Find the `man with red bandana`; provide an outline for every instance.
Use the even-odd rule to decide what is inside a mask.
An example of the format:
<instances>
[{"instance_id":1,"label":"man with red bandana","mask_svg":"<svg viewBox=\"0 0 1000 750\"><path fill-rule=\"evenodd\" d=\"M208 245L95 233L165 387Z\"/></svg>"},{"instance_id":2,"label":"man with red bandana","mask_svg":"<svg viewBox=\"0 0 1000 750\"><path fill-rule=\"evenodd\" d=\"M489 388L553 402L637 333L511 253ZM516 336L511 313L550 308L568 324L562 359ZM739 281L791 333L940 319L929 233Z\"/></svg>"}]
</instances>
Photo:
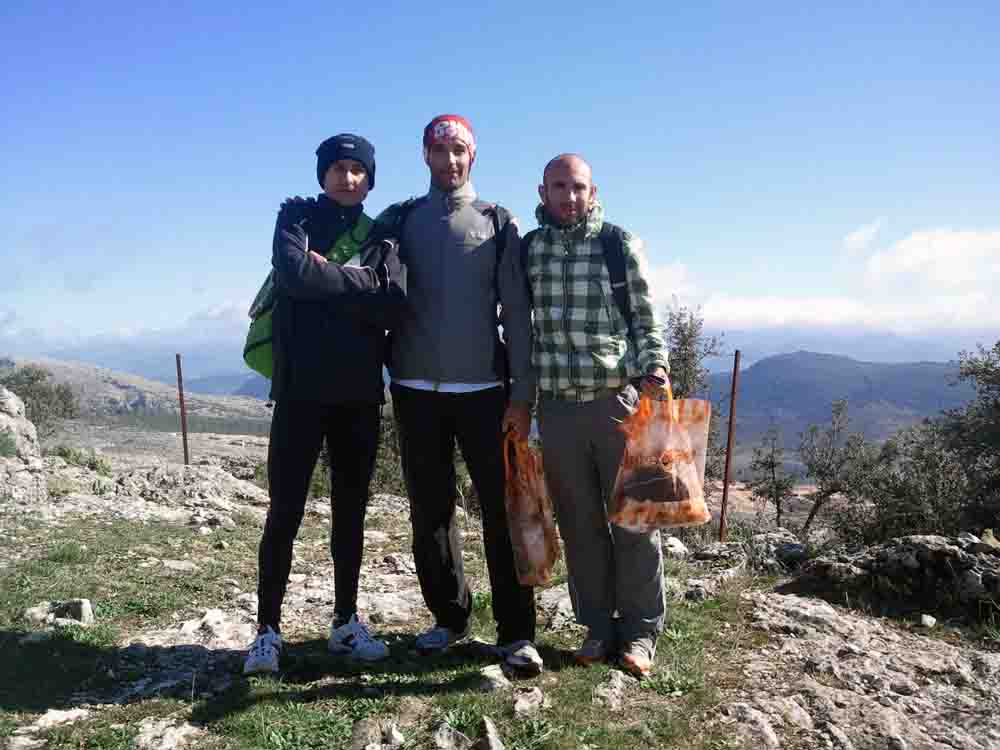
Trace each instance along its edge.
<instances>
[{"instance_id":1,"label":"man with red bandana","mask_svg":"<svg viewBox=\"0 0 1000 750\"><path fill-rule=\"evenodd\" d=\"M454 457L456 441L465 460L482 509L483 535L499 646L509 665L524 671L539 673L543 664L533 644L535 633L534 589L518 584L504 503L503 431L510 428L527 437L534 392L530 361L531 336L529 302L519 255L520 240L515 220L496 222L497 207L480 201L468 177L476 157L476 141L470 122L459 115L440 115L423 129L423 155L430 172L430 190L411 204L400 230L401 254L408 266L408 297L402 318L393 334L389 365L393 406L399 436L402 467L410 501L415 562L423 595L436 625L415 640L418 653L439 652L468 636L472 601L463 570L462 550L455 517L457 494ZM503 333L509 367L504 367L497 322L497 303L502 309ZM509 398L503 385L508 374L512 381Z\"/></svg>"}]
</instances>

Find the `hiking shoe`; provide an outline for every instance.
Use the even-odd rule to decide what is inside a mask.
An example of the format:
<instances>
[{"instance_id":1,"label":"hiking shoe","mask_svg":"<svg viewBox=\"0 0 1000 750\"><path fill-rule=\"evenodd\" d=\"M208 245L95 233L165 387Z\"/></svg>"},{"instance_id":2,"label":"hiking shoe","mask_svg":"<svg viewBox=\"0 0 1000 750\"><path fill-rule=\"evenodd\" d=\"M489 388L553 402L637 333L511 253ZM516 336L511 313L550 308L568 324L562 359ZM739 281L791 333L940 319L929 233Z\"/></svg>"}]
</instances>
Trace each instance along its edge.
<instances>
[{"instance_id":1,"label":"hiking shoe","mask_svg":"<svg viewBox=\"0 0 1000 750\"><path fill-rule=\"evenodd\" d=\"M279 659L282 646L282 640L280 634L276 633L269 625L259 631L249 650L243 669L244 674L275 673L279 672Z\"/></svg>"},{"instance_id":2,"label":"hiking shoe","mask_svg":"<svg viewBox=\"0 0 1000 750\"><path fill-rule=\"evenodd\" d=\"M415 643L416 650L422 655L426 655L442 651L468 637L470 629L467 623L463 631L457 632L443 626L437 625L417 637Z\"/></svg>"},{"instance_id":3,"label":"hiking shoe","mask_svg":"<svg viewBox=\"0 0 1000 750\"><path fill-rule=\"evenodd\" d=\"M535 646L529 640L521 640L500 648L507 665L524 674L537 675L543 671L543 662Z\"/></svg>"},{"instance_id":4,"label":"hiking shoe","mask_svg":"<svg viewBox=\"0 0 1000 750\"><path fill-rule=\"evenodd\" d=\"M347 621L335 620L331 626L331 631L328 643L328 650L334 654L348 656L353 659L372 662L387 658L389 651L385 643L372 637L366 624L361 621L355 612Z\"/></svg>"},{"instance_id":5,"label":"hiking shoe","mask_svg":"<svg viewBox=\"0 0 1000 750\"><path fill-rule=\"evenodd\" d=\"M648 637L641 637L627 643L623 650L621 658L622 666L629 672L635 676L641 678L649 675L653 668L655 653L655 639Z\"/></svg>"},{"instance_id":6,"label":"hiking shoe","mask_svg":"<svg viewBox=\"0 0 1000 750\"><path fill-rule=\"evenodd\" d=\"M576 663L584 666L588 666L597 663L603 662L606 658L608 654L608 649L607 644L604 640L588 637L578 649L573 654Z\"/></svg>"}]
</instances>

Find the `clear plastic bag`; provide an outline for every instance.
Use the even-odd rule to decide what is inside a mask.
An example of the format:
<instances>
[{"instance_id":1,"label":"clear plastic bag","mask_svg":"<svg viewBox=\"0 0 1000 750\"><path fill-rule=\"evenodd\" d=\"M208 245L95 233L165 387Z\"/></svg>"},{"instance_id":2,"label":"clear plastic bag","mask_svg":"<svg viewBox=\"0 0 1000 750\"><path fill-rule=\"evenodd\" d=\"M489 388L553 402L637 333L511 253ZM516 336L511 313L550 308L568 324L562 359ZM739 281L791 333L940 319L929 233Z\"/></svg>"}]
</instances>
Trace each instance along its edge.
<instances>
[{"instance_id":1,"label":"clear plastic bag","mask_svg":"<svg viewBox=\"0 0 1000 750\"><path fill-rule=\"evenodd\" d=\"M626 436L626 450L615 484L609 517L612 523L632 531L647 532L651 529L702 525L711 519L704 497L705 459L711 412L711 402L694 399L673 400L668 388L668 398L661 401L642 397L635 412L624 420L621 427Z\"/></svg>"},{"instance_id":2,"label":"clear plastic bag","mask_svg":"<svg viewBox=\"0 0 1000 750\"><path fill-rule=\"evenodd\" d=\"M505 487L505 503L518 581L523 585L542 585L550 580L553 567L559 555L559 548L551 503L545 484L541 458L537 450L525 440L519 440L512 430L504 437Z\"/></svg>"}]
</instances>

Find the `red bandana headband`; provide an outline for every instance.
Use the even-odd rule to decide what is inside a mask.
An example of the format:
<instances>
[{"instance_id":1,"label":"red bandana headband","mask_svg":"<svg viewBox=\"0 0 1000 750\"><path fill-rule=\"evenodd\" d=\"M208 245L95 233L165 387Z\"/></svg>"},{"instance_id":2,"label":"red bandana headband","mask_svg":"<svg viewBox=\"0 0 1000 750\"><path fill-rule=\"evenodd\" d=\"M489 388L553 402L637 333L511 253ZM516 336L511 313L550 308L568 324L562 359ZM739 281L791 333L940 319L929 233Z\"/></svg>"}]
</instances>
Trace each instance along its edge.
<instances>
[{"instance_id":1,"label":"red bandana headband","mask_svg":"<svg viewBox=\"0 0 1000 750\"><path fill-rule=\"evenodd\" d=\"M447 114L436 117L424 128L423 143L425 149L436 143L458 141L466 145L469 150L471 159L475 159L476 145L475 139L470 122L459 115Z\"/></svg>"}]
</instances>

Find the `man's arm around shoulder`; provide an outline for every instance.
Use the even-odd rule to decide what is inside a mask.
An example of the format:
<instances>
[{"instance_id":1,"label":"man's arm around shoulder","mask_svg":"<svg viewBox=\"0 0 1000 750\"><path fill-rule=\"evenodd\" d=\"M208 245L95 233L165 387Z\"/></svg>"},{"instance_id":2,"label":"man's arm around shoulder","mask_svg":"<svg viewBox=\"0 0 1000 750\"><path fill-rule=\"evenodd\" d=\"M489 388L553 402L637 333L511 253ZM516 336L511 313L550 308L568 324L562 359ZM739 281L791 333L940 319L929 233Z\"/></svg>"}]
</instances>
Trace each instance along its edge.
<instances>
[{"instance_id":1,"label":"man's arm around shoulder","mask_svg":"<svg viewBox=\"0 0 1000 750\"><path fill-rule=\"evenodd\" d=\"M278 214L272 246L272 262L275 272L276 286L286 296L306 301L322 301L334 296L369 292L378 288L378 280L374 269L366 267L346 267L327 261L323 256L308 250L309 207L300 199L283 202Z\"/></svg>"}]
</instances>

